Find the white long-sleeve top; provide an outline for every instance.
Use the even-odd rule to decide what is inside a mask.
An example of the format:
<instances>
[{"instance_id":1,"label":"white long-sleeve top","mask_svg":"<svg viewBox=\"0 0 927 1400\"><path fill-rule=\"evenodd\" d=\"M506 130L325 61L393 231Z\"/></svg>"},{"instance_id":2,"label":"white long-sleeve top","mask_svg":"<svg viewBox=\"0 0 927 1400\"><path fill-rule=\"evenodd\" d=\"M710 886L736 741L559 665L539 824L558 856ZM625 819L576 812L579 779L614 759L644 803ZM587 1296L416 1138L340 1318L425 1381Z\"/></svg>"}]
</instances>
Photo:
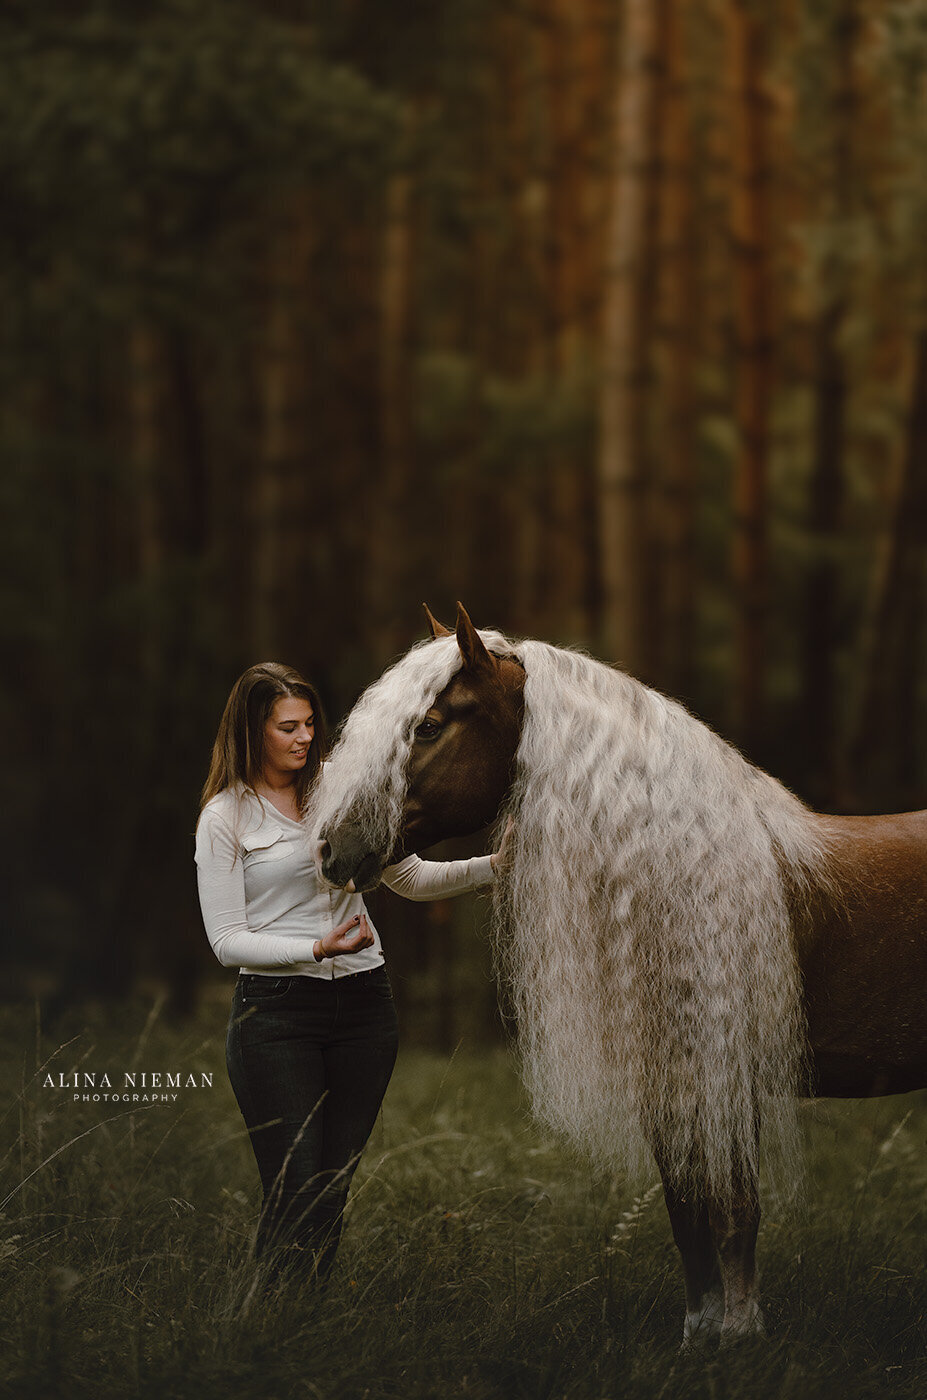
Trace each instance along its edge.
<instances>
[{"instance_id":1,"label":"white long-sleeve top","mask_svg":"<svg viewBox=\"0 0 927 1400\"><path fill-rule=\"evenodd\" d=\"M374 941L370 948L316 962L312 953L315 941L357 914L366 913L362 895L320 886L306 828L254 794L226 789L205 805L197 827L195 856L201 909L209 942L221 964L248 973L296 974L331 979L371 969L384 961L379 935L367 914ZM494 880L490 855L449 862L429 862L412 855L384 870L383 882L396 892L415 901L453 896Z\"/></svg>"}]
</instances>

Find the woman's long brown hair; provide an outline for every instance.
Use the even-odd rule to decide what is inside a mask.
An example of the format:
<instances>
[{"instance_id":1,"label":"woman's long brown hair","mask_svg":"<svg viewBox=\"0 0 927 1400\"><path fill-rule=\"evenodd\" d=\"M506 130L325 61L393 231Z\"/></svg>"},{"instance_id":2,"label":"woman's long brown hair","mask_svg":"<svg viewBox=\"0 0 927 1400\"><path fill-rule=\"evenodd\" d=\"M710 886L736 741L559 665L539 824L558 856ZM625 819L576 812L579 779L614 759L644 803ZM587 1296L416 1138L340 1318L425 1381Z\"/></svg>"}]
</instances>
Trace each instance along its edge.
<instances>
[{"instance_id":1,"label":"woman's long brown hair","mask_svg":"<svg viewBox=\"0 0 927 1400\"><path fill-rule=\"evenodd\" d=\"M296 782L296 797L299 810L304 810L308 792L326 754L326 730L320 702L316 689L294 669L275 662L265 662L249 667L235 682L223 712L213 749L209 772L201 795L200 810L213 797L228 788L240 785L252 790L262 773L264 756L264 728L277 700L281 698L296 698L304 700L311 705L315 721L314 735L304 768L299 772Z\"/></svg>"}]
</instances>

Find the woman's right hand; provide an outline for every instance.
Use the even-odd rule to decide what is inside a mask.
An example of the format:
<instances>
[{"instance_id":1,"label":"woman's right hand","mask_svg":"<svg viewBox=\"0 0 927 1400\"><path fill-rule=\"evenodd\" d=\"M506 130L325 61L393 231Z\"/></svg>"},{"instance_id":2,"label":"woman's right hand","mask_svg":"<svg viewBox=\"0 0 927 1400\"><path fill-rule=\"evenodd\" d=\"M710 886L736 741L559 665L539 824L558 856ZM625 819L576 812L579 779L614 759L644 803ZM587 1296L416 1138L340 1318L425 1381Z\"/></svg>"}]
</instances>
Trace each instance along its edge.
<instances>
[{"instance_id":1,"label":"woman's right hand","mask_svg":"<svg viewBox=\"0 0 927 1400\"><path fill-rule=\"evenodd\" d=\"M355 953L373 945L374 937L365 913L360 914L333 929L322 938L317 940L314 946L314 955L317 962L329 957Z\"/></svg>"}]
</instances>

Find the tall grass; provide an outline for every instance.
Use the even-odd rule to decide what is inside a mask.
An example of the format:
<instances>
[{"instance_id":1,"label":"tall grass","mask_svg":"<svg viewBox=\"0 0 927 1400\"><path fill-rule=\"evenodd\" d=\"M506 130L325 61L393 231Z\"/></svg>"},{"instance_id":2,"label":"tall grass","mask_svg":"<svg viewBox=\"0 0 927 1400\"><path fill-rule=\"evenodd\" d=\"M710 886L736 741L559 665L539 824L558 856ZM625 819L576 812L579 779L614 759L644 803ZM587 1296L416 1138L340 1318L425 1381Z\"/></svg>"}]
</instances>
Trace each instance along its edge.
<instances>
[{"instance_id":1,"label":"tall grass","mask_svg":"<svg viewBox=\"0 0 927 1400\"><path fill-rule=\"evenodd\" d=\"M358 1172L337 1271L324 1295L293 1289L262 1302L249 1256L258 1198L256 1171L223 1067L225 1003L215 1000L180 1030L140 1002L113 1012L81 1007L50 1038L27 1010L5 1011L0 1242L2 1394L20 1397L125 1397L343 1400L442 1397L602 1400L606 1397L793 1397L797 1400L927 1395L925 1212L927 1095L853 1105L815 1104L804 1114L810 1171L807 1205L788 1211L768 1201L759 1246L770 1341L694 1358L676 1354L682 1322L682 1285L660 1194L653 1183L598 1178L530 1122L512 1063L504 1053L402 1054L381 1118ZM213 1090L184 1090L175 1105L74 1104L71 1091L41 1088L45 1072L132 1068L213 1071Z\"/></svg>"}]
</instances>

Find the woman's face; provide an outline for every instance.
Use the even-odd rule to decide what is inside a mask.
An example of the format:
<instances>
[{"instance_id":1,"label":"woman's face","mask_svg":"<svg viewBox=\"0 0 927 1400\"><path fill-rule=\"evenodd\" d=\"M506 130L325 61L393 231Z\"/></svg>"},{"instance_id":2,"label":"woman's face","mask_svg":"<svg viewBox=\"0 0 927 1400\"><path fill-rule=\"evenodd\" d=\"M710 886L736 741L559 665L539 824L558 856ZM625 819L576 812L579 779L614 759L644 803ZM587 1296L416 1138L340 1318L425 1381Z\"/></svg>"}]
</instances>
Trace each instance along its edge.
<instances>
[{"instance_id":1,"label":"woman's face","mask_svg":"<svg viewBox=\"0 0 927 1400\"><path fill-rule=\"evenodd\" d=\"M304 768L314 733L314 716L312 706L308 701L296 698L283 697L276 701L264 727L264 749L263 764L265 775L277 777L296 774Z\"/></svg>"}]
</instances>

